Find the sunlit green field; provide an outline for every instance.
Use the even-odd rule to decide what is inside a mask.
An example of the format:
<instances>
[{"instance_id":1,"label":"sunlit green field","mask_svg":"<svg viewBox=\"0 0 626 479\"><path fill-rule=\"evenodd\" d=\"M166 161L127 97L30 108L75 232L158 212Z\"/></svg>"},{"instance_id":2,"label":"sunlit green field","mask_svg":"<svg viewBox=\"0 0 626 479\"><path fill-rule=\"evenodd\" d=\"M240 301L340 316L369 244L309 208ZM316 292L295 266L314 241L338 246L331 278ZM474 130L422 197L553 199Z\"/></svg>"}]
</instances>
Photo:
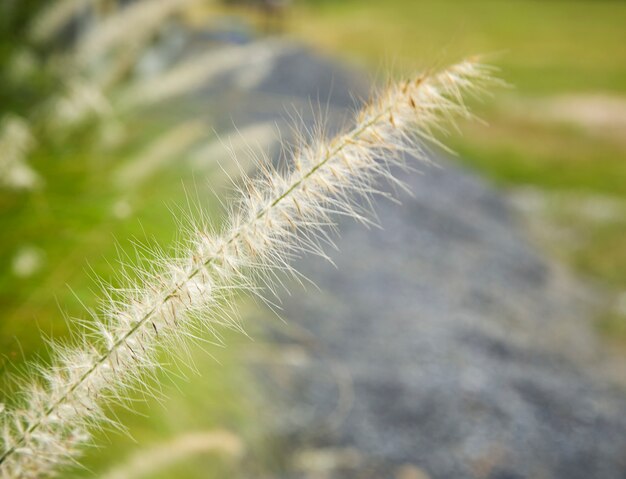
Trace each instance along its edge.
<instances>
[{"instance_id":1,"label":"sunlit green field","mask_svg":"<svg viewBox=\"0 0 626 479\"><path fill-rule=\"evenodd\" d=\"M424 68L432 68L468 55L479 54L500 69L499 76L510 85L495 91L494 97L474 107L486 125L469 122L461 126L462 136L453 131L449 142L462 163L477 170L502 187L534 186L547 195L565 193L584 203L598 198L618 202L623 213L606 222L594 222L556 210L551 212L551 223L570 232L575 241L543 245L588 277L619 291L626 290L626 125L626 28L626 3L613 1L454 1L389 0L385 1L350 0L334 1L310 1L293 15L293 30L298 37L329 53L360 64L384 77L389 67L399 76ZM600 319L599 323L608 336L626 338L626 317L609 313L611 320ZM586 118L607 109L607 103L618 119L609 118L606 125L595 125ZM549 107L556 102L572 108L556 117Z\"/></svg>"},{"instance_id":2,"label":"sunlit green field","mask_svg":"<svg viewBox=\"0 0 626 479\"><path fill-rule=\"evenodd\" d=\"M410 72L419 67L437 65L467 55L484 54L502 68L502 77L513 84L520 93L554 93L566 91L603 90L617 92L626 92L626 53L622 47L625 35L623 26L626 15L626 4L614 1L560 1L545 2L526 0L497 1L487 0L390 0L382 2L363 0L312 0L294 14L295 30L311 42L333 51L351 55L377 68L395 67L399 72Z\"/></svg>"}]
</instances>

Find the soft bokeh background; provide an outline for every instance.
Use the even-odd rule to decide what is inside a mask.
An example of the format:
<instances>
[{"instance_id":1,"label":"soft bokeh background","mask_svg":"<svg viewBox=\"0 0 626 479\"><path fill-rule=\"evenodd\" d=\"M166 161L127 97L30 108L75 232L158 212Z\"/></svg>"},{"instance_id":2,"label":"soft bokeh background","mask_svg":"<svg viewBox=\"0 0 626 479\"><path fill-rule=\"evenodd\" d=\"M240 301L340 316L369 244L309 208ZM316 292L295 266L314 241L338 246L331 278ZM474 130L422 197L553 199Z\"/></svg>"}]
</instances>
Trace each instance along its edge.
<instances>
[{"instance_id":1,"label":"soft bokeh background","mask_svg":"<svg viewBox=\"0 0 626 479\"><path fill-rule=\"evenodd\" d=\"M287 43L301 43L362 72L365 81L398 78L478 53L501 70L500 76L510 84L473 108L485 122L465 122L445 140L461 162L501 188L525 218L530 236L541 249L603 292L604 304L589 320L600 333L607 348L626 355L626 37L626 3L618 1L510 1L314 0L294 2L250 2L186 1L184 7L165 7L153 20L144 14L131 21L120 44L98 49L105 35L88 46L89 32L123 11L123 4L152 2L85 1L60 32L47 37L46 28L33 22L44 17L49 2L6 0L0 5L0 182L0 361L3 401L10 402L13 388L10 378L28 361L47 359L46 340L66 337L71 318L82 317L99 302L98 281L118 283L119 259L133 262L137 243L158 245L166 250L179 236L176 219L199 205L218 224L223 210L218 198L229 197L228 175L215 165L204 170L201 179L182 157L211 153L228 159L212 126L229 121L224 111L212 111L209 105L163 107L159 95L167 95L167 84L142 103L139 94L175 68L180 32L193 32L206 43L195 53L200 70L206 47L221 48L275 35ZM192 350L193 366L176 367L159 382L157 398L137 402L138 415L117 407L116 411L131 434L107 430L98 441L102 447L88 452L86 478L123 464L132 452L195 430L215 435L222 446L147 477L218 477L265 473L281 466L259 418L257 399L243 359L264 349L240 334L224 331L223 344L209 344ZM241 314L259 307L241 300ZM267 134L255 129L252 143ZM207 69L220 68L215 56Z\"/></svg>"},{"instance_id":2,"label":"soft bokeh background","mask_svg":"<svg viewBox=\"0 0 626 479\"><path fill-rule=\"evenodd\" d=\"M530 1L425 1L394 0L385 2L317 1L302 8L294 18L294 28L300 37L345 58L362 63L379 72L390 66L399 74L406 74L416 68L434 66L477 52L501 68L501 77L511 85L511 90L494 92L495 98L476 112L488 125L473 122L462 126L463 134L452 138L451 145L459 154L459 159L506 188L538 224L540 234L546 247L584 274L615 288L617 311L608 311L598 324L610 338L623 341L626 324L623 319L624 289L626 282L626 238L624 200L626 193L626 58L624 22L626 15L626 4L613 1L540 2Z\"/></svg>"}]
</instances>

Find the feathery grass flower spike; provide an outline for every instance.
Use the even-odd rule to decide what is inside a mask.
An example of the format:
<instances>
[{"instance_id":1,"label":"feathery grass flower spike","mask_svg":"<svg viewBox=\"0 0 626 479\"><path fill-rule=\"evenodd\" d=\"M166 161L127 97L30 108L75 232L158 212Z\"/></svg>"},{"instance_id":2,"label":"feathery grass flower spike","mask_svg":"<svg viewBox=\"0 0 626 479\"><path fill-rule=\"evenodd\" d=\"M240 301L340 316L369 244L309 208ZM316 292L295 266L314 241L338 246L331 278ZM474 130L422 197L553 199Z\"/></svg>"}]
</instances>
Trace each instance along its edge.
<instances>
[{"instance_id":1,"label":"feathery grass flower spike","mask_svg":"<svg viewBox=\"0 0 626 479\"><path fill-rule=\"evenodd\" d=\"M347 215L366 222L368 198L378 192L376 185L381 178L396 182L391 166L404 164L404 152L426 161L425 142L434 141L433 134L455 115L468 115L461 95L479 92L489 77L489 69L474 61L465 61L440 72L426 74L390 87L360 112L352 129L330 140L319 139L304 146L293 155L292 167L285 173L278 172L268 164L261 165L259 178L245 180L240 203L232 211L222 232L216 235L200 224L189 236L182 258L164 260L158 270L145 272L141 284L131 285L124 299L108 294L108 307L92 326L94 334L72 346L55 347L53 365L36 369L37 378L24 390L21 404L3 414L0 478L42 478L75 461L82 447L89 439L89 430L107 419L102 407L109 401L124 398L126 391L142 383L148 373L158 368L156 351L173 351L182 340L222 325L238 327L222 300L234 289L247 289L250 294L258 294L260 283L272 292L283 271L296 272L289 268L292 257L308 252L324 255L322 246L329 241L325 225L330 225L334 214Z\"/></svg>"}]
</instances>

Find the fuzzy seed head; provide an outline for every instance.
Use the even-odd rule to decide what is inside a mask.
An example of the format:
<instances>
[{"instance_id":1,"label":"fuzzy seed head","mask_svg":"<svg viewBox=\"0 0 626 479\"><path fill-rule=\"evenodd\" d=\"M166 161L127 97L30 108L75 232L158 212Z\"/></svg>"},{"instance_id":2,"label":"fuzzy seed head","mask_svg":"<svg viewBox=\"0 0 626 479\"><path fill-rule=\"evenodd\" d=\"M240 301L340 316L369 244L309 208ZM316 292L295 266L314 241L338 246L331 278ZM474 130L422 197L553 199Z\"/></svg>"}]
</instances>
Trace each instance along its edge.
<instances>
[{"instance_id":1,"label":"fuzzy seed head","mask_svg":"<svg viewBox=\"0 0 626 479\"><path fill-rule=\"evenodd\" d=\"M332 243L328 231L336 215L345 215L366 223L370 221L368 207L372 196L380 193L376 185L382 180L401 185L393 174L397 167L404 167L405 153L426 162L425 145L452 117L469 115L463 103L464 95L479 92L489 77L489 70L474 61L465 61L439 73L427 75L390 87L361 111L351 129L330 140L321 139L301 147L294 156L291 169L281 174L268 163L259 165L260 174L256 178L244 180L238 205L231 213L222 232L216 235L200 224L192 231L178 258L162 260L156 268L139 274L144 280L121 293L107 292L104 311L95 321L87 322L92 333L71 345L55 347L53 365L39 368L34 374L37 379L24 388L21 404L2 414L0 456L0 479L48 477L74 461L88 440L90 429L110 422L103 408L110 402L122 400L130 389L143 384L146 377L160 367L156 358L159 350L175 351L191 337L214 332L216 327L241 328L227 303L233 291L243 289L254 295L275 294L285 272L297 276L291 265L293 259L305 253L313 253L325 257L325 246Z\"/></svg>"}]
</instances>

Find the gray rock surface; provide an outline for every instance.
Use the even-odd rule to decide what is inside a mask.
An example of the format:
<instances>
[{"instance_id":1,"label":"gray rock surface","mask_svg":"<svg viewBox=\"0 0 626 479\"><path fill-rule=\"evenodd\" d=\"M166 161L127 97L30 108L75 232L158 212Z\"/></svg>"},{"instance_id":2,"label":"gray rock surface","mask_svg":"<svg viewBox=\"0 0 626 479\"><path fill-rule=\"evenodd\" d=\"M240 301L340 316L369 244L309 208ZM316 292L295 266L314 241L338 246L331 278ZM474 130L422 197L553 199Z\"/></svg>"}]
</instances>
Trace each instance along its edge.
<instances>
[{"instance_id":1,"label":"gray rock surface","mask_svg":"<svg viewBox=\"0 0 626 479\"><path fill-rule=\"evenodd\" d=\"M282 315L307 333L282 335L276 327L275 340L281 345L301 346L301 361L286 363L282 372L264 375L264 382L270 381L281 418L280 431L295 448L354 448L363 459L356 467L329 475L334 477L376 477L393 477L397 468L412 463L434 478L489 477L623 478L626 474L626 393L593 375L593 350L597 346L584 321L584 309L575 289L531 248L500 197L480 181L448 164L407 178L415 198L404 198L401 206L380 201L377 210L382 229L365 230L351 223L340 224L339 252L333 256L337 269L309 257L297 266L321 288L287 297Z\"/></svg>"},{"instance_id":2,"label":"gray rock surface","mask_svg":"<svg viewBox=\"0 0 626 479\"><path fill-rule=\"evenodd\" d=\"M340 221L339 251L331 254L337 268L317 258L304 258L296 267L320 288L294 286L282 305L286 324L266 320L268 338L273 345L271 360L257 363L253 368L269 401L272 433L287 456L281 460L283 477L495 478L626 478L626 392L599 374L598 356L601 349L588 324L589 307L582 289L534 249L503 198L483 181L449 162L438 161L440 167L423 167L421 173L402 174L414 197L400 194L401 206L382 199L374 204L382 229L367 229L350 222ZM308 121L312 120L310 102L330 105L330 112L345 112L355 103L350 92L363 96L365 82L358 74L297 47L278 48L262 75L242 88L240 80L246 65L226 71L201 91L222 131L264 120L281 122L292 108Z\"/></svg>"}]
</instances>

